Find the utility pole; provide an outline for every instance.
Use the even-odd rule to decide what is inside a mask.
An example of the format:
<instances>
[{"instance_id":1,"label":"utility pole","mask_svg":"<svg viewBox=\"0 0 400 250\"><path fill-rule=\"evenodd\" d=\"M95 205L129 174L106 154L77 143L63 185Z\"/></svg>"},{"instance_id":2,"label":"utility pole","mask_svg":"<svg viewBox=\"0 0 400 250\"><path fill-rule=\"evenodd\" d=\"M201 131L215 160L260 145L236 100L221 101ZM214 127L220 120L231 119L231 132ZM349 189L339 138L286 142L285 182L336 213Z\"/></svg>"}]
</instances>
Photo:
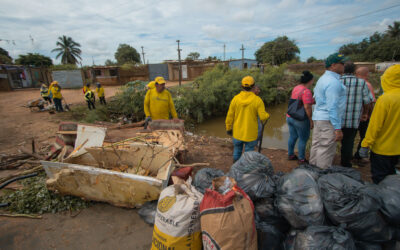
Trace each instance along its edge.
<instances>
[{"instance_id":1,"label":"utility pole","mask_svg":"<svg viewBox=\"0 0 400 250\"><path fill-rule=\"evenodd\" d=\"M177 48L178 54L179 70L179 86L181 86L182 76L181 60L181 57L180 52L181 52L180 45L180 40L175 41L178 43L178 50Z\"/></svg>"},{"instance_id":2,"label":"utility pole","mask_svg":"<svg viewBox=\"0 0 400 250\"><path fill-rule=\"evenodd\" d=\"M94 66L95 65L94 58L92 55L92 66Z\"/></svg>"},{"instance_id":3,"label":"utility pole","mask_svg":"<svg viewBox=\"0 0 400 250\"><path fill-rule=\"evenodd\" d=\"M142 46L141 45L143 59L143 64L145 64L145 56L143 55L145 55L144 51L144 47Z\"/></svg>"},{"instance_id":4,"label":"utility pole","mask_svg":"<svg viewBox=\"0 0 400 250\"><path fill-rule=\"evenodd\" d=\"M244 51L245 49L242 43L242 46L240 50L242 51L242 71L244 68Z\"/></svg>"},{"instance_id":5,"label":"utility pole","mask_svg":"<svg viewBox=\"0 0 400 250\"><path fill-rule=\"evenodd\" d=\"M226 50L226 46L224 43L223 47L224 51L223 52L223 59L225 62L225 54Z\"/></svg>"}]
</instances>

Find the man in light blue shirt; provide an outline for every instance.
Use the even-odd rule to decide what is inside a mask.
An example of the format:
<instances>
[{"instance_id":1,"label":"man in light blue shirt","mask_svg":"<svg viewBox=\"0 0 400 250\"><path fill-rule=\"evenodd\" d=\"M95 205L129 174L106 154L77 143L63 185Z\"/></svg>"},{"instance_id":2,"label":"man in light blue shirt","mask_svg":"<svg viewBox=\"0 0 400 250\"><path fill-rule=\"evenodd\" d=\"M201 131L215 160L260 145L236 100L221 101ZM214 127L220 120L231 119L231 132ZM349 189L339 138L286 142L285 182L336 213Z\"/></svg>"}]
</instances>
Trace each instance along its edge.
<instances>
[{"instance_id":1,"label":"man in light blue shirt","mask_svg":"<svg viewBox=\"0 0 400 250\"><path fill-rule=\"evenodd\" d=\"M316 103L313 113L312 118L314 122L314 128L312 137L312 145L310 155L310 164L312 164L322 168L327 168L331 166L336 152L336 142L342 140L343 135L341 130L343 118L346 107L346 88L339 79L344 70L344 63L347 59L342 54L334 53L327 58L325 62L326 70L324 74L319 79L314 90L314 96Z\"/></svg>"}]
</instances>

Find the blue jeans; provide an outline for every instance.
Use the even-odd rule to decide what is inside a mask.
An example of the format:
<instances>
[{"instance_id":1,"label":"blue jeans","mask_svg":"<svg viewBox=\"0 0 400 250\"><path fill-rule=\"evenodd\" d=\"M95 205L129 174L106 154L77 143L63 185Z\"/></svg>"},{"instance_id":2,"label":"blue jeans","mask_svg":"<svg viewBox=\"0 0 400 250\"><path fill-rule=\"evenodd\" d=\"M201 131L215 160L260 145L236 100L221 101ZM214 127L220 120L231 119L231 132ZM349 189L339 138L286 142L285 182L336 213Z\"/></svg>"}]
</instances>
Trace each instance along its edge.
<instances>
[{"instance_id":1,"label":"blue jeans","mask_svg":"<svg viewBox=\"0 0 400 250\"><path fill-rule=\"evenodd\" d=\"M233 154L233 159L235 163L241 156L243 149L243 144L245 148L245 152L250 151L254 151L254 149L257 144L258 140L253 141L249 142L246 142L233 138L233 143L234 147Z\"/></svg>"},{"instance_id":2,"label":"blue jeans","mask_svg":"<svg viewBox=\"0 0 400 250\"><path fill-rule=\"evenodd\" d=\"M299 139L298 146L298 151L299 157L297 157L301 160L305 159L305 154L306 144L309 138L310 134L310 121L307 119L303 121L299 121L290 117L286 118L289 129L288 151L288 156L294 155L294 150L297 139Z\"/></svg>"}]
</instances>

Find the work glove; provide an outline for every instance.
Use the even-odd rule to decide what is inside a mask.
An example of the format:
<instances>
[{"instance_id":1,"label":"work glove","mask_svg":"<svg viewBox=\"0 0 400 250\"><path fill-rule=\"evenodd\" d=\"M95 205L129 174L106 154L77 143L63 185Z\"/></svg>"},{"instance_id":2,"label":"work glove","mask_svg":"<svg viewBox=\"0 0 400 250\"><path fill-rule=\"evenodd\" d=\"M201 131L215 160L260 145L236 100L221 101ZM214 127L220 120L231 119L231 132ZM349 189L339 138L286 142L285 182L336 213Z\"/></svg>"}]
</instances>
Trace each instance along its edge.
<instances>
[{"instance_id":1,"label":"work glove","mask_svg":"<svg viewBox=\"0 0 400 250\"><path fill-rule=\"evenodd\" d=\"M145 118L144 129L147 129L149 122L153 121L152 120L150 116L149 116Z\"/></svg>"},{"instance_id":2,"label":"work glove","mask_svg":"<svg viewBox=\"0 0 400 250\"><path fill-rule=\"evenodd\" d=\"M359 156L362 158L368 158L369 148L365 147L361 147L359 150Z\"/></svg>"},{"instance_id":3,"label":"work glove","mask_svg":"<svg viewBox=\"0 0 400 250\"><path fill-rule=\"evenodd\" d=\"M227 130L227 135L232 136L233 134L233 130L229 130L228 132Z\"/></svg>"}]
</instances>

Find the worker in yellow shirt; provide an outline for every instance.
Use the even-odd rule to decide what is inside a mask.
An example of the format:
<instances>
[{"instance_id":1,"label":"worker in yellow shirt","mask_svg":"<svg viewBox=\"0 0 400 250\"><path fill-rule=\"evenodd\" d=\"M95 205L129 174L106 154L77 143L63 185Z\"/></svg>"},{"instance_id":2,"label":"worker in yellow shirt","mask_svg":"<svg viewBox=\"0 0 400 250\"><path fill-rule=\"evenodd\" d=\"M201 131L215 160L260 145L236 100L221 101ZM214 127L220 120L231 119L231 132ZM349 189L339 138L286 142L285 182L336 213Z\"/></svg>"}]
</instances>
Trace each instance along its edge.
<instances>
[{"instance_id":1,"label":"worker in yellow shirt","mask_svg":"<svg viewBox=\"0 0 400 250\"><path fill-rule=\"evenodd\" d=\"M106 105L105 95L104 92L104 88L100 85L102 84L98 83L97 84L96 92L100 102L100 104L102 104Z\"/></svg>"},{"instance_id":2,"label":"worker in yellow shirt","mask_svg":"<svg viewBox=\"0 0 400 250\"><path fill-rule=\"evenodd\" d=\"M226 123L226 128L227 134L232 136L234 145L233 158L234 162L240 158L244 147L245 152L249 151L253 151L257 143L258 133L258 117L263 124L269 117L269 114L266 112L264 104L260 97L256 95L252 90L254 87L254 80L252 76L247 76L242 79L242 91L232 99L230 104L225 123Z\"/></svg>"},{"instance_id":3,"label":"worker in yellow shirt","mask_svg":"<svg viewBox=\"0 0 400 250\"><path fill-rule=\"evenodd\" d=\"M50 90L49 91L51 92L52 96L55 106L57 112L62 112L64 111L62 105L62 97L63 99L61 92L61 88L58 83L57 81L53 81L50 86L51 86Z\"/></svg>"},{"instance_id":4,"label":"worker in yellow shirt","mask_svg":"<svg viewBox=\"0 0 400 250\"><path fill-rule=\"evenodd\" d=\"M91 108L95 109L95 106L94 101L95 95L93 91L89 89L85 92L85 95L84 96L86 101L88 105L89 110L93 109Z\"/></svg>"},{"instance_id":5,"label":"worker in yellow shirt","mask_svg":"<svg viewBox=\"0 0 400 250\"><path fill-rule=\"evenodd\" d=\"M52 103L52 101L50 97L49 96L49 89L45 83L42 83L40 90L41 97L50 104Z\"/></svg>"},{"instance_id":6,"label":"worker in yellow shirt","mask_svg":"<svg viewBox=\"0 0 400 250\"><path fill-rule=\"evenodd\" d=\"M398 64L388 68L381 77L381 85L384 92L377 100L373 110L365 137L362 142L359 152L360 157L367 158L369 149L371 150L370 158L372 179L376 185L388 175L396 174L395 166L400 160L400 145L399 147L400 138L400 65Z\"/></svg>"},{"instance_id":7,"label":"worker in yellow shirt","mask_svg":"<svg viewBox=\"0 0 400 250\"><path fill-rule=\"evenodd\" d=\"M165 81L163 77L155 77L155 88L149 89L146 94L144 102L144 109L146 117L146 123L145 127L147 127L148 122L152 120L165 119L169 119L171 113L172 118L176 119L177 115L171 95L169 91L165 89Z\"/></svg>"}]
</instances>

